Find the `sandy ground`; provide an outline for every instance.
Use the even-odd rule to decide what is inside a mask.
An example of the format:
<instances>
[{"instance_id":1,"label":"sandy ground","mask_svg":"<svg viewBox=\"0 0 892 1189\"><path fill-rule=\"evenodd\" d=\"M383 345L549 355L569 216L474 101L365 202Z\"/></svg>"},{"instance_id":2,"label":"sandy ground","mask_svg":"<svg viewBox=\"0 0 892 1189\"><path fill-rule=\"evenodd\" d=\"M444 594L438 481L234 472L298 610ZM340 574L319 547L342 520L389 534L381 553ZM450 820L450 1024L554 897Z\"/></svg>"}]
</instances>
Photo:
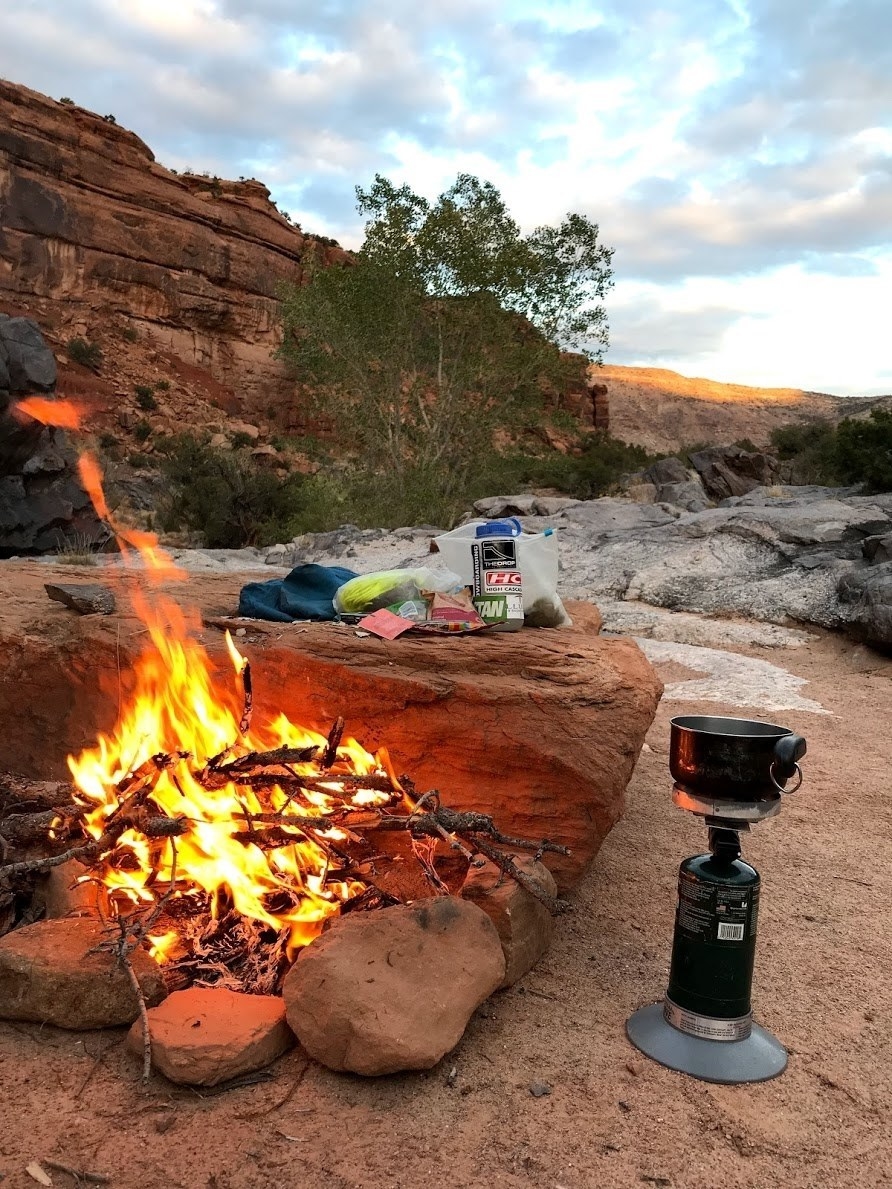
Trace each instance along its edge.
<instances>
[{"instance_id":1,"label":"sandy ground","mask_svg":"<svg viewBox=\"0 0 892 1189\"><path fill-rule=\"evenodd\" d=\"M770 715L808 737L807 781L775 820L756 828L743 850L764 877L755 990L757 1018L783 1040L791 1052L789 1070L777 1081L750 1087L723 1087L697 1082L653 1064L630 1047L623 1021L638 1005L661 998L666 983L678 862L706 847L703 825L672 806L666 762L669 719L676 713L721 713L721 703L664 700L633 779L627 815L610 836L575 899L576 914L559 921L554 949L519 985L489 1001L477 1014L458 1049L428 1074L366 1080L329 1073L294 1050L271 1069L269 1081L212 1095L174 1087L158 1076L142 1089L137 1062L122 1049L123 1032L75 1034L37 1026L0 1024L0 1179L4 1189L34 1189L25 1165L44 1159L106 1175L125 1189L234 1189L291 1186L343 1189L482 1187L504 1189L659 1186L687 1189L808 1189L892 1185L892 812L889 795L892 665L880 656L829 636L794 650L741 649L807 679L801 691L832 713L787 710ZM685 668L668 660L664 679L684 686ZM50 1169L55 1186L75 1185L74 1177ZM535 1098L530 1084L547 1083L551 1093ZM746 714L747 707L726 705L728 713Z\"/></svg>"}]
</instances>

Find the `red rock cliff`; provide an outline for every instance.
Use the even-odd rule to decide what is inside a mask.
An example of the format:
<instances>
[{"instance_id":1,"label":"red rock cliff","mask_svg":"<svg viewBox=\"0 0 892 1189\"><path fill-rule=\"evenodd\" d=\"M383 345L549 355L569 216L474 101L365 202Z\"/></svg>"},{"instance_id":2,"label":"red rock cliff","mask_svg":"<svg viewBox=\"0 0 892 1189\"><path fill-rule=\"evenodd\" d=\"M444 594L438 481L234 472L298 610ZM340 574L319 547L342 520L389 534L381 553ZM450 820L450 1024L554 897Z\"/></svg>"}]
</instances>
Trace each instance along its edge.
<instances>
[{"instance_id":1,"label":"red rock cliff","mask_svg":"<svg viewBox=\"0 0 892 1189\"><path fill-rule=\"evenodd\" d=\"M271 202L267 188L255 180L236 182L173 173L156 162L150 149L135 134L80 107L61 103L0 79L0 302L8 307L30 302L42 321L65 334L108 324L131 330L188 364L205 370L230 393L230 407L248 415L280 407L291 389L273 353L280 339L276 294L278 282L299 277L301 256L309 237L286 221ZM341 255L340 248L328 247L329 260Z\"/></svg>"}]
</instances>

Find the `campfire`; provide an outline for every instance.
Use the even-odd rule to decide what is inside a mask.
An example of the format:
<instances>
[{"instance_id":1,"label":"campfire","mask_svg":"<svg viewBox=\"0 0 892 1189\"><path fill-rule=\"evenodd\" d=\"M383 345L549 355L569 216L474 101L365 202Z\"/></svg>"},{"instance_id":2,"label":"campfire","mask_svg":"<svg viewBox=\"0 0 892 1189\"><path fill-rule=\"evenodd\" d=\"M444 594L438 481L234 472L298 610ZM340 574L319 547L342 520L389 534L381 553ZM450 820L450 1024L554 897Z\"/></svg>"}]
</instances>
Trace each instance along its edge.
<instances>
[{"instance_id":1,"label":"campfire","mask_svg":"<svg viewBox=\"0 0 892 1189\"><path fill-rule=\"evenodd\" d=\"M162 965L168 990L198 985L263 995L276 994L300 949L313 941L333 917L396 905L406 898L378 884L395 851L385 840L402 837L407 856L417 861L433 897L455 892L469 866L489 860L556 912L564 907L515 861L516 852L568 852L549 840L534 842L503 835L487 814L450 811L435 789L420 794L409 777L397 775L385 748L372 754L346 732L340 716L325 734L293 723L273 707L254 707L250 664L225 633L232 670L221 675L197 638L200 619L160 592L160 582L180 576L152 535L116 526L106 504L96 463L86 454L81 457L81 477L127 559L138 559L145 581L127 590L148 634L145 647L125 681L116 724L90 748L68 758L72 786L30 805L27 788L5 815L0 804L0 900L32 887L35 877L74 859L84 865L80 881L98 886L109 947L129 975L143 1015L147 1074L151 1054L146 1009L130 956L141 947ZM43 421L53 413L42 406L29 410ZM450 881L448 865L461 874Z\"/></svg>"}]
</instances>

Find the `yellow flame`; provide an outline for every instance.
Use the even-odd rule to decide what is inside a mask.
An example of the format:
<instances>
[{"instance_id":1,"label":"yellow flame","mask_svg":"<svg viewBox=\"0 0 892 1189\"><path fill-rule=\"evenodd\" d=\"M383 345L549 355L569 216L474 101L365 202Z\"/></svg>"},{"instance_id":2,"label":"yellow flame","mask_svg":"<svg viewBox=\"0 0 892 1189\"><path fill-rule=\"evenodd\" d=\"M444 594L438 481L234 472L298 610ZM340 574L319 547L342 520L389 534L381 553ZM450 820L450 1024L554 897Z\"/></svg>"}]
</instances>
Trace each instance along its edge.
<instances>
[{"instance_id":1,"label":"yellow flame","mask_svg":"<svg viewBox=\"0 0 892 1189\"><path fill-rule=\"evenodd\" d=\"M264 804L251 788L233 783L209 788L216 781L200 780L210 759L226 752L227 762L253 751L317 747L320 757L328 742L321 733L292 724L283 714L242 736L239 732L243 695L239 680L247 662L226 633L226 644L237 679L219 686L210 657L190 632L190 620L179 605L157 594L152 603L138 595L133 604L148 628L148 642L134 665L132 690L111 733L99 735L95 746L67 759L79 796L89 808L84 824L93 837L99 837L131 787L150 779L152 813L184 821L180 836L153 839L133 828L122 833L102 866L102 878L113 902L121 906L150 904L166 893L176 896L206 892L215 913L223 901L251 919L290 933L291 948L308 943L318 934L325 919L338 912L341 902L365 888L356 880L327 878L329 859L324 848L286 822L289 817L320 817L346 802L357 807L391 802L393 795L362 786L355 776L389 776L400 795L386 751L371 756L354 738L342 741L332 768L323 774L315 760L289 766L291 775L325 777L325 788L305 790L299 808L279 784L264 790ZM250 835L251 818L272 808L288 830L284 845L260 848ZM152 535L126 531L119 535L151 565L157 559L165 574L172 570ZM110 520L95 459L83 454L79 471L100 515ZM156 956L163 959L175 949L176 933L157 933L152 942ZM155 756L173 757L136 778L128 787L127 779ZM325 839L344 838L342 832L326 830ZM339 778L352 775L348 793Z\"/></svg>"}]
</instances>

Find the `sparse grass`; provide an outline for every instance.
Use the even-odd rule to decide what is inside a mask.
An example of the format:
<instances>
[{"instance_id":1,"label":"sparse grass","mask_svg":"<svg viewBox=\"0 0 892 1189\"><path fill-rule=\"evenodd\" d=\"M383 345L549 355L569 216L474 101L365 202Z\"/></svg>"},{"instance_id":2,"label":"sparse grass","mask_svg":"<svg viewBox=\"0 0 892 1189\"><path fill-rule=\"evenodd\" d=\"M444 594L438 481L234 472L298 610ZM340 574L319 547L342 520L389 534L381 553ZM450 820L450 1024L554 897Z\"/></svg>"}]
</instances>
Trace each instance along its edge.
<instances>
[{"instance_id":1,"label":"sparse grass","mask_svg":"<svg viewBox=\"0 0 892 1189\"><path fill-rule=\"evenodd\" d=\"M136 328L132 326L127 326L122 331L122 336L127 342L134 343L139 340L139 334Z\"/></svg>"},{"instance_id":2,"label":"sparse grass","mask_svg":"<svg viewBox=\"0 0 892 1189\"><path fill-rule=\"evenodd\" d=\"M61 541L56 551L57 563L74 566L98 566L97 546L90 537L82 533L75 533Z\"/></svg>"},{"instance_id":3,"label":"sparse grass","mask_svg":"<svg viewBox=\"0 0 892 1189\"><path fill-rule=\"evenodd\" d=\"M154 386L156 391L168 391L171 386L169 379L161 379L156 382Z\"/></svg>"}]
</instances>

